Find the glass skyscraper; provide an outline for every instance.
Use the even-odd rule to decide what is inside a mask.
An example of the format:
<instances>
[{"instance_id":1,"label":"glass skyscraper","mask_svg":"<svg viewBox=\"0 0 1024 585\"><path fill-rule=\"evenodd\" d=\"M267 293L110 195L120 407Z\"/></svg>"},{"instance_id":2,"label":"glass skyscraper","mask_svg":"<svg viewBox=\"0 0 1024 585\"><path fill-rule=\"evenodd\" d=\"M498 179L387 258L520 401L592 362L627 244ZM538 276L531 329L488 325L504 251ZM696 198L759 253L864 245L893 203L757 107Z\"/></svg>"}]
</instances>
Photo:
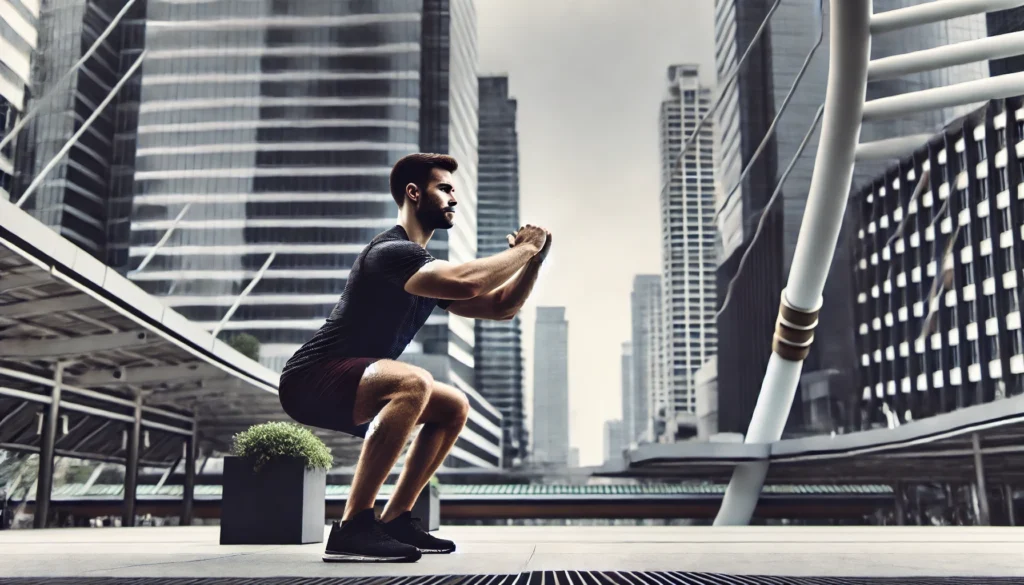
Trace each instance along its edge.
<instances>
[{"instance_id":1,"label":"glass skyscraper","mask_svg":"<svg viewBox=\"0 0 1024 585\"><path fill-rule=\"evenodd\" d=\"M122 77L120 59L121 27L116 27L86 62L66 81L58 82L98 39L125 3L114 0L66 0L61 2L31 3L20 2L22 8L32 3L39 17L37 58L33 61L31 91L26 100L26 108L39 108L37 116L27 124L19 137L16 162L17 178L13 185L12 200L18 200L45 167L99 107ZM108 208L115 114L118 100L112 99L66 154L25 201L22 207L42 222L97 258L105 259L108 244L107 231ZM9 7L20 3L5 1Z\"/></svg>"},{"instance_id":2,"label":"glass skyscraper","mask_svg":"<svg viewBox=\"0 0 1024 585\"><path fill-rule=\"evenodd\" d=\"M518 141L516 129L516 100L509 99L508 76L480 77L479 84L480 105L479 158L478 256L483 257L492 256L508 249L505 236L519 229L519 174ZM506 466L512 466L526 457L527 438L524 420L521 324L518 316L509 321L495 321L481 320L476 322L476 387L484 397L503 413L504 461Z\"/></svg>"},{"instance_id":3,"label":"glass skyscraper","mask_svg":"<svg viewBox=\"0 0 1024 585\"><path fill-rule=\"evenodd\" d=\"M31 85L31 65L33 53L38 45L38 20L40 13L40 0L6 0L0 3L0 139L6 138L25 108ZM14 155L16 142L12 141L0 151L0 198L9 199L13 185L14 167Z\"/></svg>"},{"instance_id":4,"label":"glass skyscraper","mask_svg":"<svg viewBox=\"0 0 1024 585\"><path fill-rule=\"evenodd\" d=\"M567 466L570 462L569 429L568 333L568 323L565 316L565 307L536 307L533 392L533 422L531 462L542 465Z\"/></svg>"}]
</instances>

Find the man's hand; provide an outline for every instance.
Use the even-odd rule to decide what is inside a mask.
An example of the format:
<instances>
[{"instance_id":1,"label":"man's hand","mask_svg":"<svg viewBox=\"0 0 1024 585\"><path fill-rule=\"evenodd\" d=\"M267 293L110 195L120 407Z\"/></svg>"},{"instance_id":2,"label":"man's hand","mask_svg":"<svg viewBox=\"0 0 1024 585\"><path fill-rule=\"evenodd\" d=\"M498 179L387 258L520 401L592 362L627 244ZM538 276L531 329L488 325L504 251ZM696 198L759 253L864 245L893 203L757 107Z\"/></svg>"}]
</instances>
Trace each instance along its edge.
<instances>
[{"instance_id":1,"label":"man's hand","mask_svg":"<svg viewBox=\"0 0 1024 585\"><path fill-rule=\"evenodd\" d=\"M550 231L543 228L538 229L542 229L545 235L545 240L539 251L530 261L537 263L542 263L547 256L551 247L552 235ZM518 234L522 232L523 228L520 228L520 232L516 234L510 234L506 237L510 247L515 247ZM526 226L530 228L534 226Z\"/></svg>"},{"instance_id":2,"label":"man's hand","mask_svg":"<svg viewBox=\"0 0 1024 585\"><path fill-rule=\"evenodd\" d=\"M528 224L522 227L514 234L510 234L506 237L511 248L524 245L533 247L535 251L534 254L539 254L546 244L548 235L548 231L540 227Z\"/></svg>"}]
</instances>

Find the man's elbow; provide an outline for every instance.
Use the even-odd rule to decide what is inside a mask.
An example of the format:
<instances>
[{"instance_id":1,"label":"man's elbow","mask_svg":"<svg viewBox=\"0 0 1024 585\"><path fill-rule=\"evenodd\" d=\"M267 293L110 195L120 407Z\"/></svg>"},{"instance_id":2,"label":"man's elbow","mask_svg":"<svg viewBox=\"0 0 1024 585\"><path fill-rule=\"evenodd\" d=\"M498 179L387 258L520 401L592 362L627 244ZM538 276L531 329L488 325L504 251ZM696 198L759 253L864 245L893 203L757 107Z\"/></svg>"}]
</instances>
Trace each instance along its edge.
<instances>
[{"instance_id":1,"label":"man's elbow","mask_svg":"<svg viewBox=\"0 0 1024 585\"><path fill-rule=\"evenodd\" d=\"M475 298L485 293L484 287L482 283L471 281L461 281L459 288L459 293L463 298L459 300L466 300Z\"/></svg>"}]
</instances>

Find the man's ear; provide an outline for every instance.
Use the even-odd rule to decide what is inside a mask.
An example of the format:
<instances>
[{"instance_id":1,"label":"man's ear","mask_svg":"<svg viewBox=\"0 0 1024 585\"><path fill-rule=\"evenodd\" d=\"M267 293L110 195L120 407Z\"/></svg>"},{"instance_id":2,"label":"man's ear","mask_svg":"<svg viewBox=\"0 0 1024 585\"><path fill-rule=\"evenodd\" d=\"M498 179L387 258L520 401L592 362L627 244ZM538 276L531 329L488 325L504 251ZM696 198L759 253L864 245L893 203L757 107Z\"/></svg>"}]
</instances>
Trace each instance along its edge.
<instances>
[{"instance_id":1,"label":"man's ear","mask_svg":"<svg viewBox=\"0 0 1024 585\"><path fill-rule=\"evenodd\" d=\"M418 187L415 183L408 183L405 190L406 196L409 199L414 202L418 201L421 195L420 191Z\"/></svg>"}]
</instances>

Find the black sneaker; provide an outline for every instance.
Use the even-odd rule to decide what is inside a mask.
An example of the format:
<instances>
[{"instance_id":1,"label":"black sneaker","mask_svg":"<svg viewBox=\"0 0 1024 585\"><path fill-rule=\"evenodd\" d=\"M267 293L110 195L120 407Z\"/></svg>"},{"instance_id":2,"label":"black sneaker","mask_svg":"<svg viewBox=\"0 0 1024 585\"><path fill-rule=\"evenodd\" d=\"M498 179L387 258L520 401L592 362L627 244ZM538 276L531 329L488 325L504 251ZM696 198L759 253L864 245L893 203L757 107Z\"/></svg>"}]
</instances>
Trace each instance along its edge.
<instances>
[{"instance_id":1,"label":"black sneaker","mask_svg":"<svg viewBox=\"0 0 1024 585\"><path fill-rule=\"evenodd\" d=\"M368 509L354 516L348 521L340 525L337 521L333 524L323 558L323 562L416 562L423 556L416 547L399 542L387 534L379 520L375 516L373 509Z\"/></svg>"},{"instance_id":2,"label":"black sneaker","mask_svg":"<svg viewBox=\"0 0 1024 585\"><path fill-rule=\"evenodd\" d=\"M416 547L421 553L430 554L448 554L454 552L457 548L452 541L436 538L423 529L419 519L413 518L411 512L405 512L392 521L383 524L384 530L393 538L402 543Z\"/></svg>"}]
</instances>

